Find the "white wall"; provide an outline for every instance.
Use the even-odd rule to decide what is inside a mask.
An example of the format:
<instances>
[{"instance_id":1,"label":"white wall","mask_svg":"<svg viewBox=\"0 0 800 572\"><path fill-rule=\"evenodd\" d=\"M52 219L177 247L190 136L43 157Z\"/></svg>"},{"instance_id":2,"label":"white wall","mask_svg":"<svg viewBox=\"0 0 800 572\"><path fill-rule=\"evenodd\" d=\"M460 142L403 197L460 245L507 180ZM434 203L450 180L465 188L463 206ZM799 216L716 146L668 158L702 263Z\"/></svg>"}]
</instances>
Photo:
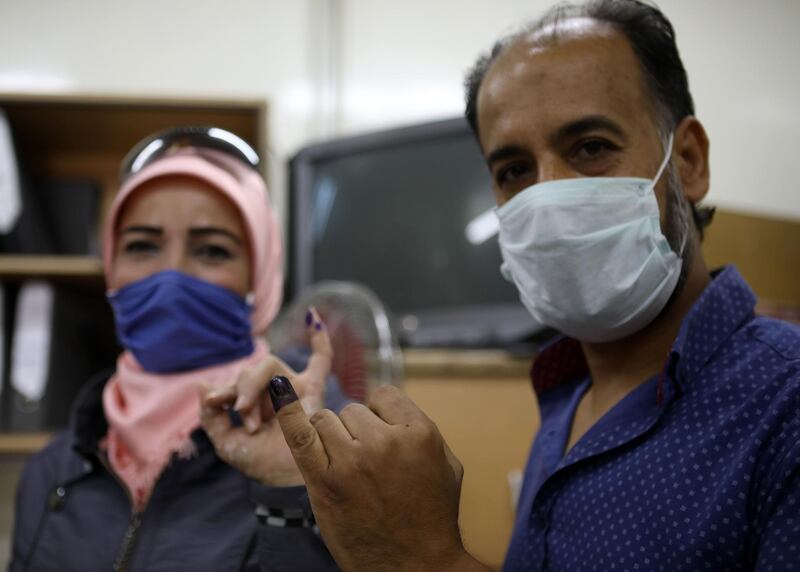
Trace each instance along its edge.
<instances>
[{"instance_id":1,"label":"white wall","mask_svg":"<svg viewBox=\"0 0 800 572\"><path fill-rule=\"evenodd\" d=\"M0 0L0 92L87 93L262 98L269 102L269 126L270 144L279 168L272 165L272 187L283 187L282 164L288 152L301 146L313 133L317 116L313 85L316 75L319 13L324 12L324 0L261 1L249 0L127 0ZM282 193L278 193L278 207L282 205Z\"/></svg>"},{"instance_id":2,"label":"white wall","mask_svg":"<svg viewBox=\"0 0 800 572\"><path fill-rule=\"evenodd\" d=\"M727 208L800 219L800 199L793 178L800 127L800 42L794 28L800 20L800 3L795 0L659 0L659 4L673 22L699 116L707 128L711 141L712 190L707 200ZM342 129L355 130L461 112L463 99L461 88L463 73L479 53L488 49L496 36L515 27L517 23L541 13L553 0L506 0L495 2L472 0L425 1L353 0L345 3L343 66Z\"/></svg>"},{"instance_id":3,"label":"white wall","mask_svg":"<svg viewBox=\"0 0 800 572\"><path fill-rule=\"evenodd\" d=\"M281 209L285 182L284 161L303 144L342 133L352 133L462 113L462 75L478 54L489 47L495 37L545 9L549 0L404 0L168 0L0 0L0 91L42 91L49 92L264 97L270 102L270 144L275 153L271 182ZM796 144L800 129L800 76L796 57L800 52L793 26L800 20L800 3L793 0L661 0L660 4L674 22L700 117L711 135L713 180L710 201L728 208L800 218L800 206L792 179Z\"/></svg>"}]
</instances>

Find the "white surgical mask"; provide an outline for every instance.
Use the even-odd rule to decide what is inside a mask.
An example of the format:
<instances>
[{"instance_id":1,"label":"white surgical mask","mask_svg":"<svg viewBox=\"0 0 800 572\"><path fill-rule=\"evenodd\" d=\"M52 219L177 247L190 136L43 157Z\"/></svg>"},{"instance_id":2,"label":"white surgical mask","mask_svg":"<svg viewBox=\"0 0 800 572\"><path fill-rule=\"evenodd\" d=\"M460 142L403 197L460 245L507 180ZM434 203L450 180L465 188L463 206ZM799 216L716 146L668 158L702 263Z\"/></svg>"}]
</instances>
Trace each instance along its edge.
<instances>
[{"instance_id":1,"label":"white surgical mask","mask_svg":"<svg viewBox=\"0 0 800 572\"><path fill-rule=\"evenodd\" d=\"M522 191L496 210L500 228L499 242L504 263L501 269L503 275L517 286L523 304L537 321L583 342L605 342L623 338L641 329L652 321L665 306L676 286L683 261L671 248L660 227L659 211L654 189L668 163L672 146L671 134L666 155L654 179L624 177L563 179L536 184ZM684 233L682 251L687 237Z\"/></svg>"}]
</instances>

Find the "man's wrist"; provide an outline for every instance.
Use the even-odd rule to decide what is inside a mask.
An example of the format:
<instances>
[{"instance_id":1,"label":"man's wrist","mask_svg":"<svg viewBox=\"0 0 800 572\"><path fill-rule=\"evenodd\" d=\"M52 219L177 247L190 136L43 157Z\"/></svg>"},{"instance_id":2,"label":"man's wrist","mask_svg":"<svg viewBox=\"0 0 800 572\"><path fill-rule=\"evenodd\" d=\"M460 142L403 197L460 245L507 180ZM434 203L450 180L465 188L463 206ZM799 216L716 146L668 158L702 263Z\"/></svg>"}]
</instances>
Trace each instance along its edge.
<instances>
[{"instance_id":1,"label":"man's wrist","mask_svg":"<svg viewBox=\"0 0 800 572\"><path fill-rule=\"evenodd\" d=\"M437 558L435 562L430 560L424 563L417 561L407 563L407 565L399 567L395 566L390 567L393 571L412 572L489 572L492 570L480 562L468 553L465 549L462 548L454 553Z\"/></svg>"},{"instance_id":2,"label":"man's wrist","mask_svg":"<svg viewBox=\"0 0 800 572\"><path fill-rule=\"evenodd\" d=\"M443 572L489 572L491 569L477 560L465 550L462 550L456 559L448 568L440 569Z\"/></svg>"}]
</instances>

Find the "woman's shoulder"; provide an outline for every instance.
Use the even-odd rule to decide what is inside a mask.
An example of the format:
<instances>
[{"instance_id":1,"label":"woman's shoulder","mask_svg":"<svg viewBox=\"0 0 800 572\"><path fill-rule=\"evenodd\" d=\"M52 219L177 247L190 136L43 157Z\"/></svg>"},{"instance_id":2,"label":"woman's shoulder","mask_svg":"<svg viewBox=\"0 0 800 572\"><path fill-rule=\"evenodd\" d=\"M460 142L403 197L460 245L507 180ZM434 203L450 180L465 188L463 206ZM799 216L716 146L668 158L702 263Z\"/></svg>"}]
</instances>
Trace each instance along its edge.
<instances>
[{"instance_id":1,"label":"woman's shoulder","mask_svg":"<svg viewBox=\"0 0 800 572\"><path fill-rule=\"evenodd\" d=\"M49 483L66 480L90 468L88 459L80 451L89 451L95 446L99 436L105 432L106 422L102 407L102 390L113 372L104 371L88 379L76 396L71 406L71 412L68 426L57 430L50 441L42 449L27 457L20 484L32 484L35 489L36 484L43 479Z\"/></svg>"},{"instance_id":2,"label":"woman's shoulder","mask_svg":"<svg viewBox=\"0 0 800 572\"><path fill-rule=\"evenodd\" d=\"M80 472L84 469L85 465L74 450L74 439L68 430L62 430L55 434L51 441L43 448L27 458L18 485L18 502L24 502L25 498L40 498L51 491L56 483L65 481L70 474Z\"/></svg>"}]
</instances>

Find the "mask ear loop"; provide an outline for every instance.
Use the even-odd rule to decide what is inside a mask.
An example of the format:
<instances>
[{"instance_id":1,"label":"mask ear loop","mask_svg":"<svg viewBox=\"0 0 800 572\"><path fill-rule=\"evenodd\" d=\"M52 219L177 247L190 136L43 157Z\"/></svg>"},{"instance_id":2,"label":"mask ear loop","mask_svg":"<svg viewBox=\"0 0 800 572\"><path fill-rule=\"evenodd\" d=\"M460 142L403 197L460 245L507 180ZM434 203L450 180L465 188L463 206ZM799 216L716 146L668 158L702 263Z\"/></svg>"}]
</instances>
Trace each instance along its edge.
<instances>
[{"instance_id":1,"label":"mask ear loop","mask_svg":"<svg viewBox=\"0 0 800 572\"><path fill-rule=\"evenodd\" d=\"M681 243L680 252L678 253L678 257L682 259L683 256L685 251L685 248L687 241L689 233L689 229L688 225L684 225L684 229L682 242Z\"/></svg>"},{"instance_id":2,"label":"mask ear loop","mask_svg":"<svg viewBox=\"0 0 800 572\"><path fill-rule=\"evenodd\" d=\"M674 136L674 132L670 132L670 133L666 147L666 152L664 157L651 186L651 190L655 193L655 187L658 182L665 171L667 166L670 162ZM685 227L684 229L682 242L678 253L676 253L680 259L683 256L688 237L688 227Z\"/></svg>"},{"instance_id":3,"label":"mask ear loop","mask_svg":"<svg viewBox=\"0 0 800 572\"><path fill-rule=\"evenodd\" d=\"M667 151L664 156L664 160L662 161L655 179L653 179L653 192L655 192L656 185L666 169L672 155L672 148L673 138L675 137L675 133L673 130L669 135L669 139L667 139ZM689 237L689 226L688 223L683 226L683 238L681 241L681 246L678 253L677 251L678 258L683 258L683 254L686 249L686 242Z\"/></svg>"},{"instance_id":4,"label":"mask ear loop","mask_svg":"<svg viewBox=\"0 0 800 572\"><path fill-rule=\"evenodd\" d=\"M666 147L666 152L661 164L654 179L653 178L652 187L653 190L663 174L666 168L670 161L671 157L672 148L673 144L674 132L671 132L668 138L668 141Z\"/></svg>"}]
</instances>

